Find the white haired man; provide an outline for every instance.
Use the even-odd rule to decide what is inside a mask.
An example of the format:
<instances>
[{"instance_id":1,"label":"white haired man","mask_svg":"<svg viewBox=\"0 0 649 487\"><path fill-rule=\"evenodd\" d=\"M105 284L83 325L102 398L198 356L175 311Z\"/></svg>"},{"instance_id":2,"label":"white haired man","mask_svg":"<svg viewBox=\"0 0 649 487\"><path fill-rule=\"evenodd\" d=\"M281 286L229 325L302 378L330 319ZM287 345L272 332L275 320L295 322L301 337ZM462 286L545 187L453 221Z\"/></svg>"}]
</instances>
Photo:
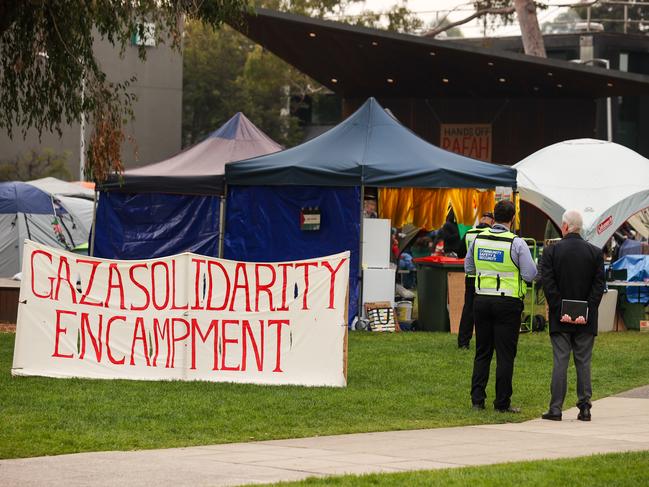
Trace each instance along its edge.
<instances>
[{"instance_id":1,"label":"white haired man","mask_svg":"<svg viewBox=\"0 0 649 487\"><path fill-rule=\"evenodd\" d=\"M602 251L582 239L580 235L583 224L582 214L576 210L569 210L563 213L561 231L563 236L562 240L544 251L540 266L540 272L544 291L549 307L550 337L553 349L553 367L551 385L551 398L548 411L542 415L542 419L560 421L562 417L562 409L567 389L567 371L571 351L574 359L577 378L577 392L579 413L577 419L584 421L591 421L591 360L594 341L597 331L598 309L605 287L604 261ZM587 315L571 316L562 311L563 300L587 302Z\"/></svg>"}]
</instances>

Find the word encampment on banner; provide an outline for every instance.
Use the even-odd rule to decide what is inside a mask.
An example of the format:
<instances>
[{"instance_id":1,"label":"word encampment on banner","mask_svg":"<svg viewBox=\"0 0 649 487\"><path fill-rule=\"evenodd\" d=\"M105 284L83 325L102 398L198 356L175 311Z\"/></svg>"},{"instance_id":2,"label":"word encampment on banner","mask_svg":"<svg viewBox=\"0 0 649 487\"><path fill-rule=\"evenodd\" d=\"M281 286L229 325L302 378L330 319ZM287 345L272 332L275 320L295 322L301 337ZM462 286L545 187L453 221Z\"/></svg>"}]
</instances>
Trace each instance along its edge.
<instances>
[{"instance_id":1,"label":"word encampment on banner","mask_svg":"<svg viewBox=\"0 0 649 487\"><path fill-rule=\"evenodd\" d=\"M134 261L107 260L78 255L26 241L24 248L23 270L12 375L160 380L164 379L339 386L346 386L346 334L349 267L349 252L302 261L273 263L252 263L224 260L188 253L157 259Z\"/></svg>"}]
</instances>

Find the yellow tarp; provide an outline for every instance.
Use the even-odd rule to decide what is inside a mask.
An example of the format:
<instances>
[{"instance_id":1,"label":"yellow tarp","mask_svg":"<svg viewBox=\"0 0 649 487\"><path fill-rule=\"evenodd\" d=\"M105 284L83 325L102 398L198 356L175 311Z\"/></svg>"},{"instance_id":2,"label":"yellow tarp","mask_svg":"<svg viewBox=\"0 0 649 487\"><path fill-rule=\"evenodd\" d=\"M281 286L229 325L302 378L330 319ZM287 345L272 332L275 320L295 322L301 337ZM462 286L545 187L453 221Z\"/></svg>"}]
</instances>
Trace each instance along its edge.
<instances>
[{"instance_id":1,"label":"yellow tarp","mask_svg":"<svg viewBox=\"0 0 649 487\"><path fill-rule=\"evenodd\" d=\"M489 191L478 192L477 191L475 195L476 199L476 214L479 218L481 216L486 212L493 212L495 205L495 190L487 190Z\"/></svg>"},{"instance_id":2,"label":"yellow tarp","mask_svg":"<svg viewBox=\"0 0 649 487\"><path fill-rule=\"evenodd\" d=\"M426 230L433 230L441 227L445 221L449 205L453 208L457 223L468 225L473 225L477 216L487 211L493 211L495 200L495 194L494 190L482 191L471 189L454 189L440 188L436 189L404 188L380 188L379 193L379 217L390 219L393 227L400 227L409 223Z\"/></svg>"},{"instance_id":3,"label":"yellow tarp","mask_svg":"<svg viewBox=\"0 0 649 487\"><path fill-rule=\"evenodd\" d=\"M461 188L463 189L453 189L450 193L450 201L455 214L456 223L471 226L473 226L475 222L475 207L474 202L476 190L474 189Z\"/></svg>"}]
</instances>

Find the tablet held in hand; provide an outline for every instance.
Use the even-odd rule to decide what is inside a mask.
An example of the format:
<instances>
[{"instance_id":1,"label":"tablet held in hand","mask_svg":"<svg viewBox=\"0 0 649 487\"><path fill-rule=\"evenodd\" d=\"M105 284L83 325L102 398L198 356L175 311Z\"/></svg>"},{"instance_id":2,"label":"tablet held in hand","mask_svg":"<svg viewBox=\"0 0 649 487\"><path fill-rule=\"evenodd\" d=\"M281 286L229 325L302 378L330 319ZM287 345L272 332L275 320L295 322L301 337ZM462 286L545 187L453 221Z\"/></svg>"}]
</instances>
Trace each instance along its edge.
<instances>
[{"instance_id":1,"label":"tablet held in hand","mask_svg":"<svg viewBox=\"0 0 649 487\"><path fill-rule=\"evenodd\" d=\"M561 322L573 324L586 324L588 317L588 304L586 301L576 300L562 300L561 313Z\"/></svg>"}]
</instances>

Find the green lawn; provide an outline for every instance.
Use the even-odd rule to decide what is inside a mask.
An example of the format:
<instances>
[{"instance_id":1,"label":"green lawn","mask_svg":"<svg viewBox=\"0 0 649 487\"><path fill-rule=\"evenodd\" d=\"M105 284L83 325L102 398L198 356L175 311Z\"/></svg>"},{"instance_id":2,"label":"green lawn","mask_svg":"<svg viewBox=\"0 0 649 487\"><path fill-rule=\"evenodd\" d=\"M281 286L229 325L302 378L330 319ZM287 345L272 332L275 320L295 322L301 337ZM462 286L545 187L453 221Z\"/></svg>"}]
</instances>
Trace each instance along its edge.
<instances>
[{"instance_id":1,"label":"green lawn","mask_svg":"<svg viewBox=\"0 0 649 487\"><path fill-rule=\"evenodd\" d=\"M469 388L473 354L456 349L456 336L437 333L374 334L355 331L349 339L349 384L347 388L314 388L290 386L263 386L193 382L152 382L10 377L14 334L0 333L0 459L88 451L142 449L386 430L412 429L525 420L539 416L547 406L551 365L551 348L548 335L522 335L516 365L513 404L524 408L521 415L504 415L491 411L477 412L470 409ZM649 383L649 334L628 332L602 335L596 341L593 365L593 386L595 399ZM572 374L567 406L574 404L574 378ZM493 399L493 380L488 390L489 400Z\"/></svg>"},{"instance_id":2,"label":"green lawn","mask_svg":"<svg viewBox=\"0 0 649 487\"><path fill-rule=\"evenodd\" d=\"M467 486L480 487L555 487L563 486L578 487L635 487L648 484L647 467L649 460L649 452L634 452L599 455L569 459L511 463L487 466L390 474L376 474L360 476L349 475L322 479L311 478L301 482L272 484L279 486L328 486L332 485L349 487L368 486L418 486L463 487Z\"/></svg>"}]
</instances>

